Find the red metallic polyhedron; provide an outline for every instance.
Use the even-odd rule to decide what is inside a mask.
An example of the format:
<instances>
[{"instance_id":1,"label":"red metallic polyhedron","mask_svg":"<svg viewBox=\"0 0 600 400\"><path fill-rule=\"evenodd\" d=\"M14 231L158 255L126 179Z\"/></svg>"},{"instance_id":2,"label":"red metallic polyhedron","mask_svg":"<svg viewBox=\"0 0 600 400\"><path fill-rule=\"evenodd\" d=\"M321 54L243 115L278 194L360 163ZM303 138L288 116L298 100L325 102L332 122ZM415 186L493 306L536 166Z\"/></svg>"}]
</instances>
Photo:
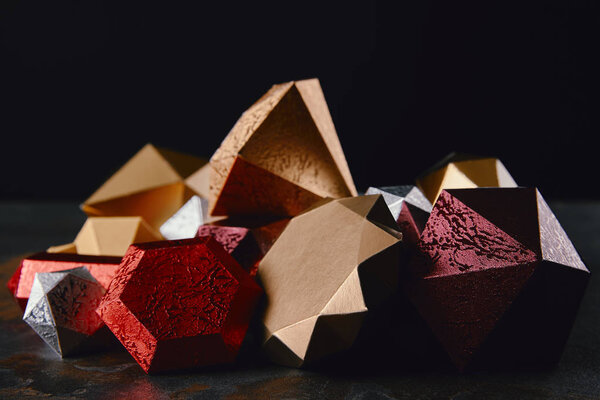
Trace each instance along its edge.
<instances>
[{"instance_id":1,"label":"red metallic polyhedron","mask_svg":"<svg viewBox=\"0 0 600 400\"><path fill-rule=\"evenodd\" d=\"M95 256L72 254L50 253L41 252L43 253L37 253L22 260L19 266L7 284L9 290L24 312L35 277L36 272L53 272L67 270L84 266L98 282L103 287L107 289L112 279L115 275L121 261L121 257L101 256Z\"/></svg>"},{"instance_id":2,"label":"red metallic polyhedron","mask_svg":"<svg viewBox=\"0 0 600 400\"><path fill-rule=\"evenodd\" d=\"M263 291L217 241L206 236L185 240L152 242L132 245L124 257L119 271L97 311L110 329L147 373L232 362L235 358L244 338L254 309Z\"/></svg>"}]
</instances>

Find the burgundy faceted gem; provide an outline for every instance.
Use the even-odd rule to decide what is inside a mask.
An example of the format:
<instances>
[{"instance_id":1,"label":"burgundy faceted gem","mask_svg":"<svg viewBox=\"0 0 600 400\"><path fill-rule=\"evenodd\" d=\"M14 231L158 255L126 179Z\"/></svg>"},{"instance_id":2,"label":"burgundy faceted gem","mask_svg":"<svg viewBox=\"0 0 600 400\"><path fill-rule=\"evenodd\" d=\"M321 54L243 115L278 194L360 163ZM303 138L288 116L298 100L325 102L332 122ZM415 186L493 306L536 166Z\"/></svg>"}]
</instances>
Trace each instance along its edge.
<instances>
[{"instance_id":1,"label":"burgundy faceted gem","mask_svg":"<svg viewBox=\"0 0 600 400\"><path fill-rule=\"evenodd\" d=\"M436 203L418 244L418 253L411 263L405 282L406 293L459 369L506 365L545 364L558 361L564 347L590 274L564 231L536 188L478 188L448 190L442 191Z\"/></svg>"},{"instance_id":2,"label":"burgundy faceted gem","mask_svg":"<svg viewBox=\"0 0 600 400\"><path fill-rule=\"evenodd\" d=\"M24 312L34 280L35 274L39 272L52 272L66 270L81 267L85 267L103 288L107 289L118 268L122 257L98 256L58 253L51 253L41 252L30 256L22 260L18 268L8 282L7 287Z\"/></svg>"},{"instance_id":3,"label":"burgundy faceted gem","mask_svg":"<svg viewBox=\"0 0 600 400\"><path fill-rule=\"evenodd\" d=\"M202 225L198 230L197 236L211 236L237 261L251 276L255 276L257 272L257 265L263 255L253 234L248 228L240 227L206 225Z\"/></svg>"},{"instance_id":4,"label":"burgundy faceted gem","mask_svg":"<svg viewBox=\"0 0 600 400\"><path fill-rule=\"evenodd\" d=\"M103 320L143 369L148 373L166 370L233 362L246 333L251 316L262 290L217 241L210 237L205 236L193 239L153 242L132 245L124 257L120 269L98 309Z\"/></svg>"},{"instance_id":5,"label":"burgundy faceted gem","mask_svg":"<svg viewBox=\"0 0 600 400\"><path fill-rule=\"evenodd\" d=\"M201 226L198 231L198 236L206 235L213 236L240 264L245 269L253 276L257 275L258 265L263 256L265 255L290 221L289 218L282 219L264 218L240 217L231 217Z\"/></svg>"}]
</instances>

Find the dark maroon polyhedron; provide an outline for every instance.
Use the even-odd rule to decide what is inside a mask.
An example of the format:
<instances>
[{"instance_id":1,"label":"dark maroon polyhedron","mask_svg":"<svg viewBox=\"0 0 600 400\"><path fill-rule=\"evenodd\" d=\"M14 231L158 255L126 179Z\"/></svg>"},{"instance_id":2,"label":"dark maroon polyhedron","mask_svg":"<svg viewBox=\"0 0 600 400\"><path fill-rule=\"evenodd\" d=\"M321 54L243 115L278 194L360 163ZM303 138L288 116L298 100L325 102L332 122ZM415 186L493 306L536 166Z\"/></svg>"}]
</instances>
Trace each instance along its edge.
<instances>
[{"instance_id":1,"label":"dark maroon polyhedron","mask_svg":"<svg viewBox=\"0 0 600 400\"><path fill-rule=\"evenodd\" d=\"M553 363L559 360L573 323L582 296L590 274L563 229L537 189L533 188L479 188L447 190L441 192L417 246L418 252L409 266L404 286L406 293L459 369Z\"/></svg>"}]
</instances>

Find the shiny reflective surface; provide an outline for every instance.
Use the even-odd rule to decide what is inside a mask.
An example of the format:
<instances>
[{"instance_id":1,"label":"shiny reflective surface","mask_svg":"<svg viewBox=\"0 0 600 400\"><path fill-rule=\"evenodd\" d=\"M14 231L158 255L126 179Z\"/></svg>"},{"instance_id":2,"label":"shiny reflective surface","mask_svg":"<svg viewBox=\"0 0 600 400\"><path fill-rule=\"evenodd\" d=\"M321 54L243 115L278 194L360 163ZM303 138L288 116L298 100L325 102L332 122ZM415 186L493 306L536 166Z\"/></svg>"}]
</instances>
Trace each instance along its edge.
<instances>
[{"instance_id":1,"label":"shiny reflective surface","mask_svg":"<svg viewBox=\"0 0 600 400\"><path fill-rule=\"evenodd\" d=\"M21 312L6 289L0 291L0 399L24 399L54 396L60 399L261 399L269 398L334 399L526 399L597 399L600 385L600 328L597 311L600 307L600 278L595 272L600 266L600 250L597 245L600 240L600 203L551 204L552 208L592 272L592 277L573 330L560 363L551 370L482 372L475 374L460 374L440 363L428 365L394 355L388 340L387 350L373 356L376 360L386 356L395 356L392 363L377 362L364 358L358 363L350 363L310 370L297 370L271 365L249 349L242 349L236 364L218 368L191 370L155 376L145 375L129 354L123 350L61 360L21 319ZM18 260L9 258L37 251L57 242L65 242L77 232L85 217L74 219L76 204L29 205L0 204L0 280L5 283L18 265Z\"/></svg>"}]
</instances>

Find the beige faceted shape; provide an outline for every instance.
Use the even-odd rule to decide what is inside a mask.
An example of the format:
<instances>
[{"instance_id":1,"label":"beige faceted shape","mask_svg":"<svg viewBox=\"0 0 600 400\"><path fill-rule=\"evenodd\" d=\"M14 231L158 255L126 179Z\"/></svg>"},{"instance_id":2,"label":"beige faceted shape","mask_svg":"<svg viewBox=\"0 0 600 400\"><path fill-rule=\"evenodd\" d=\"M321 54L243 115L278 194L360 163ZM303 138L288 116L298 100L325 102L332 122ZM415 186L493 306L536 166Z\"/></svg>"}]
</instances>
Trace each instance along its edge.
<instances>
[{"instance_id":1,"label":"beige faceted shape","mask_svg":"<svg viewBox=\"0 0 600 400\"><path fill-rule=\"evenodd\" d=\"M266 336L264 345L267 352L273 360L282 364L297 367L313 362L351 347L361 327L366 313L394 291L397 285L401 235L381 195L374 195L332 200L323 200L321 204L293 218L279 238L260 263L258 270L268 301L262 320L265 328Z\"/></svg>"},{"instance_id":2,"label":"beige faceted shape","mask_svg":"<svg viewBox=\"0 0 600 400\"><path fill-rule=\"evenodd\" d=\"M482 187L516 187L517 185L513 178L500 160L496 158L488 158L454 153L452 153L421 174L417 179L417 185L433 205L443 189L462 189Z\"/></svg>"},{"instance_id":3,"label":"beige faceted shape","mask_svg":"<svg viewBox=\"0 0 600 400\"><path fill-rule=\"evenodd\" d=\"M185 181L186 185L201 197L207 200L210 196L210 180L211 168L209 163L207 163L199 169L188 177Z\"/></svg>"},{"instance_id":4,"label":"beige faceted shape","mask_svg":"<svg viewBox=\"0 0 600 400\"><path fill-rule=\"evenodd\" d=\"M74 253L86 255L123 256L131 244L143 242L162 240L162 236L151 227L140 217L89 217L78 234L73 243L49 248L47 252L62 253Z\"/></svg>"},{"instance_id":5,"label":"beige faceted shape","mask_svg":"<svg viewBox=\"0 0 600 400\"><path fill-rule=\"evenodd\" d=\"M311 79L275 85L242 115L211 159L210 193L211 215L259 214L294 215L317 199L325 197L339 198L357 194L346 160L318 80ZM252 204L254 194L260 197L263 186L277 186L277 196L270 195ZM253 193L244 192L240 187L252 187Z\"/></svg>"},{"instance_id":6,"label":"beige faceted shape","mask_svg":"<svg viewBox=\"0 0 600 400\"><path fill-rule=\"evenodd\" d=\"M194 191L186 185L184 180L206 164L206 160L189 155L155 147L151 144L147 144L124 165L81 205L82 210L89 216L141 216L152 226L156 229L176 211L193 195Z\"/></svg>"}]
</instances>

